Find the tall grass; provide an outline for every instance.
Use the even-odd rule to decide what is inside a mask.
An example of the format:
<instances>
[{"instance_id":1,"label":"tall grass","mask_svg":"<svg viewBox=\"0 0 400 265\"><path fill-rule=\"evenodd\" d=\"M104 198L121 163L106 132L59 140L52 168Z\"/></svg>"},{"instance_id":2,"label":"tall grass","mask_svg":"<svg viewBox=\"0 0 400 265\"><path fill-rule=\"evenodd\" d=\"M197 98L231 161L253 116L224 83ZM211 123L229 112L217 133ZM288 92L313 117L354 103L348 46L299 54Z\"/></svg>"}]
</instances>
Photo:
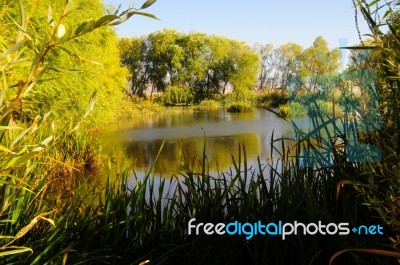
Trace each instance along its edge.
<instances>
[{"instance_id":1,"label":"tall grass","mask_svg":"<svg viewBox=\"0 0 400 265\"><path fill-rule=\"evenodd\" d=\"M148 259L153 264L327 264L331 256L343 249L358 249L375 248L389 242L379 237L361 236L351 234L347 236L299 235L289 237L284 241L279 237L258 235L249 240L242 236L188 235L187 226L190 218L196 218L196 222L228 223L233 221L246 222L317 222L328 223L349 222L353 225L382 223L367 207L361 206L363 200L351 186L342 186L338 197L338 185L344 180L356 183L363 170L362 163L348 163L345 158L346 149L340 147L346 140L344 135L326 137L330 132L325 116L314 116L314 132L299 132L294 147L288 148L284 139L276 139L272 135L270 148L272 160L263 165L259 159L257 168L248 165L245 145L240 145L238 157L232 157L232 167L229 171L210 176L204 149L202 162L188 161L185 153L181 152L183 171L169 179L157 178L151 170L143 177L137 176L130 171L122 169L115 179L110 172L105 186L81 185L70 193L65 192L68 198L49 196L46 180L38 184L34 190L21 194L19 198L24 211L18 210L18 221L2 230L3 234L11 234L15 231L23 231L34 220L38 221L16 243L31 251L3 257L3 264L31 263L36 264L67 263L74 264L138 264ZM350 252L337 258L339 264L391 264L394 260ZM396 235L395 231L386 230L385 238ZM323 163L329 156L334 161L329 165ZM339 126L335 118L328 122L333 126ZM9 215L17 213L9 207Z\"/></svg>"},{"instance_id":2,"label":"tall grass","mask_svg":"<svg viewBox=\"0 0 400 265\"><path fill-rule=\"evenodd\" d=\"M298 155L299 146L290 151L282 152L279 158L264 165L259 160L257 169L248 166L245 146L241 146L237 159L232 158L233 168L212 177L208 172L205 155L198 171L198 162L188 163L182 153L183 172L178 176L168 179L157 178L150 172L143 177L136 176L124 169L116 180L110 175L104 188L100 187L89 189L85 186L77 190L74 199L55 208L52 200L41 199L40 204L34 203L24 211L23 216L32 216L30 211L58 209L48 214L57 226L46 225L36 226L23 238L23 245L31 248L34 252L3 258L3 264L16 264L20 262L36 264L62 263L73 264L137 264L148 259L153 264L326 264L333 253L344 248L362 248L373 247L382 242L380 238L350 235L346 236L292 236L283 241L280 237L258 235L247 241L244 236L209 236L202 234L196 236L187 234L188 221L195 217L197 222L227 223L232 221L249 222L292 222L296 220L306 223L313 222L349 222L353 224L376 223L366 207L359 207L361 202L352 189L345 187L338 200L336 194L337 183L343 176L358 172L359 167L338 165L332 168L321 168L317 170L299 167L299 161L291 155ZM385 260L358 255L348 255L337 259L343 264L392 264ZM272 139L271 152L278 151L276 145L285 145L284 140ZM38 192L39 198L45 194Z\"/></svg>"}]
</instances>

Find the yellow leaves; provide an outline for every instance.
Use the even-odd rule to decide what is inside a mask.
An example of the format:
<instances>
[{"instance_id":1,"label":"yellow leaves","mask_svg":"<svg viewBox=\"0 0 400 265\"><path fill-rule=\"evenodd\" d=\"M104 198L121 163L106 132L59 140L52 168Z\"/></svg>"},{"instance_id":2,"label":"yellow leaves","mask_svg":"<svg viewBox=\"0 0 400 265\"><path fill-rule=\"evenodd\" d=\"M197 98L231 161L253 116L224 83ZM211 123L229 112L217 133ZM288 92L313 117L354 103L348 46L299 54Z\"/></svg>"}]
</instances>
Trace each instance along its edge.
<instances>
[{"instance_id":1,"label":"yellow leaves","mask_svg":"<svg viewBox=\"0 0 400 265\"><path fill-rule=\"evenodd\" d=\"M0 238L12 238L12 240L3 246L0 247L0 257L8 255L12 255L19 254L25 252L32 252L34 251L30 248L24 247L12 246L13 243L24 236L41 220L47 221L48 222L54 227L55 227L55 223L52 219L45 217L47 216L54 212L55 211L50 211L52 212L48 212L42 213L33 218L30 223L17 232L17 233L14 237L8 236L0 236Z\"/></svg>"},{"instance_id":2,"label":"yellow leaves","mask_svg":"<svg viewBox=\"0 0 400 265\"><path fill-rule=\"evenodd\" d=\"M77 61L87 62L97 65L101 65L101 63L87 59L75 53L73 55L75 59L79 60Z\"/></svg>"},{"instance_id":3,"label":"yellow leaves","mask_svg":"<svg viewBox=\"0 0 400 265\"><path fill-rule=\"evenodd\" d=\"M30 223L21 229L16 235L13 240L14 241L22 237L32 229L39 220L43 220L48 222L54 227L55 227L55 223L54 220L44 217L48 215L49 215L55 211L50 211L52 212L48 212L40 214L33 218Z\"/></svg>"}]
</instances>

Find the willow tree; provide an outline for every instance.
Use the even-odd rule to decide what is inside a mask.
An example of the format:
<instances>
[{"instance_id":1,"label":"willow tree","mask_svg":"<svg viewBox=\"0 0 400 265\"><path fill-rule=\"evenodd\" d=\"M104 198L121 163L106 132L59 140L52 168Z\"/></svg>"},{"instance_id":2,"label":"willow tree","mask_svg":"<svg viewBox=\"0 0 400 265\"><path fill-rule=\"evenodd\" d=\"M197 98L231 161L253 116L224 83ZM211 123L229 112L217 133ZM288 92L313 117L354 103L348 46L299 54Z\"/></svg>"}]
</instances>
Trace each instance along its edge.
<instances>
[{"instance_id":1,"label":"willow tree","mask_svg":"<svg viewBox=\"0 0 400 265\"><path fill-rule=\"evenodd\" d=\"M269 43L264 45L258 43L254 45L254 49L258 54L260 58L260 73L258 78L257 89L261 90L268 87L269 88L273 88L275 85L272 78L273 74L273 66L274 68L273 61L273 55L274 57L273 49L273 45Z\"/></svg>"},{"instance_id":2,"label":"willow tree","mask_svg":"<svg viewBox=\"0 0 400 265\"><path fill-rule=\"evenodd\" d=\"M130 82L128 89L126 91L128 95L134 95L143 96L146 88L149 82L149 67L146 63L147 50L145 40L145 38L121 38L118 44L120 52L121 59L121 63L127 67L129 71L129 75L128 79Z\"/></svg>"},{"instance_id":3,"label":"willow tree","mask_svg":"<svg viewBox=\"0 0 400 265\"><path fill-rule=\"evenodd\" d=\"M194 32L186 34L171 30L165 30L152 33L145 37L129 39L122 39L120 42L122 63L130 70L131 87L151 87L160 92L164 92L168 86L173 86L175 91L181 88L182 93L190 90L193 98L198 101L208 98L212 98L221 93L225 93L228 87L238 92L252 89L255 85L259 69L259 58L256 52L243 42L229 39L225 37ZM141 96L143 90L132 89L133 93Z\"/></svg>"},{"instance_id":4,"label":"willow tree","mask_svg":"<svg viewBox=\"0 0 400 265\"><path fill-rule=\"evenodd\" d=\"M68 42L61 46L56 46L46 59L48 63L55 66L47 71L43 78L44 82L37 84L31 94L24 99L22 116L28 119L47 112L51 109L58 116L69 116L74 117L82 115L86 110L88 101L93 91L97 91L98 99L96 109L90 118L92 122L97 121L110 121L114 119L115 115L122 104L123 93L122 88L126 86L126 80L127 70L120 66L119 52L117 45L118 40L115 31L109 27L102 27L97 30ZM66 0L56 0L51 2L22 0L23 5L26 11L34 10L33 14L27 14L30 21L27 31L30 36L42 36L43 39L50 38L54 25L61 13ZM103 16L108 12L100 0L75 0L69 4L69 11L63 22L60 32L67 36L74 33L82 22L95 25L95 19ZM2 11L8 16L0 16L0 27L5 43L11 43L18 32L18 28L13 21L19 21L19 8L18 1L12 1L0 0ZM19 74L26 75L29 69L24 69L11 78L17 80ZM33 60L35 55L30 48L25 57ZM61 42L63 36L59 35Z\"/></svg>"},{"instance_id":5,"label":"willow tree","mask_svg":"<svg viewBox=\"0 0 400 265\"><path fill-rule=\"evenodd\" d=\"M300 70L300 74L302 78L307 78L306 85L309 90L316 90L319 86L325 89L329 88L330 84L331 74L336 72L339 68L340 64L340 58L341 54L339 49L329 49L328 45L325 39L321 37L317 37L314 41L312 46L308 48L303 52L302 57L302 66Z\"/></svg>"},{"instance_id":6,"label":"willow tree","mask_svg":"<svg viewBox=\"0 0 400 265\"><path fill-rule=\"evenodd\" d=\"M230 52L233 59L234 67L234 71L231 78L231 82L235 92L239 93L243 93L252 90L255 86L256 80L259 74L260 70L260 66L259 64L260 60L258 54L246 44L244 42L236 41L232 41L231 45Z\"/></svg>"}]
</instances>

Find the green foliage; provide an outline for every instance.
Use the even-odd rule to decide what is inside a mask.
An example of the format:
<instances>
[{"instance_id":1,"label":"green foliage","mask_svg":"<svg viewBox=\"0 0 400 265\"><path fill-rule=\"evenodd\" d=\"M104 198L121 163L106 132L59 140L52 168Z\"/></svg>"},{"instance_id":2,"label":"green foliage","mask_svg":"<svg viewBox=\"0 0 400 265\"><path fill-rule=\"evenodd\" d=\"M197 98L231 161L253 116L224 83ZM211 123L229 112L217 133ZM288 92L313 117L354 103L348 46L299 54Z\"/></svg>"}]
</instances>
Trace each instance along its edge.
<instances>
[{"instance_id":1,"label":"green foliage","mask_svg":"<svg viewBox=\"0 0 400 265\"><path fill-rule=\"evenodd\" d=\"M302 117L306 116L308 112L304 105L298 102L290 102L290 103L283 105L282 104L279 108L279 113L284 117L293 118Z\"/></svg>"},{"instance_id":2,"label":"green foliage","mask_svg":"<svg viewBox=\"0 0 400 265\"><path fill-rule=\"evenodd\" d=\"M206 99L202 101L201 101L198 105L199 108L204 109L220 109L222 107L220 102L216 100L210 99Z\"/></svg>"},{"instance_id":3,"label":"green foliage","mask_svg":"<svg viewBox=\"0 0 400 265\"><path fill-rule=\"evenodd\" d=\"M252 104L248 101L241 100L243 101L239 101L232 103L230 103L227 107L227 111L230 112L248 112L253 111L254 108Z\"/></svg>"},{"instance_id":4,"label":"green foliage","mask_svg":"<svg viewBox=\"0 0 400 265\"><path fill-rule=\"evenodd\" d=\"M24 57L29 61L38 60L37 51L40 55L40 45L45 45L49 41L49 48L43 67L48 69L43 75L43 81L39 81L30 93L24 99L22 116L28 119L33 119L37 114L42 115L51 109L56 117L79 117L85 112L87 103L93 91L97 91L98 104L96 109L89 119L88 122L107 122L115 119L115 114L122 104L122 88L126 86L126 79L127 71L120 66L119 53L117 46L117 38L113 29L100 26L117 22L118 16L114 15L103 16L106 10L100 0L88 1L84 0L70 1L66 10L62 10L65 0L53 1L50 5L42 1L36 2L23 0L23 4L28 13L27 35L34 39L28 41L33 48L24 52ZM19 8L16 0L2 5L7 11L8 15L1 18L0 24L7 29L3 32L6 46L19 31L13 21L19 21ZM12 88L29 73L29 68L13 71L13 75L9 77ZM57 27L57 35L50 39L54 28ZM60 31L65 31L63 37L59 36ZM103 17L96 21L95 17ZM57 22L62 18L62 23ZM48 16L48 20L42 19ZM90 31L100 28L94 32ZM98 56L102 54L107 56Z\"/></svg>"},{"instance_id":5,"label":"green foliage","mask_svg":"<svg viewBox=\"0 0 400 265\"><path fill-rule=\"evenodd\" d=\"M276 70L274 79L273 83L278 85L281 88L286 88L288 81L295 78L299 77L300 73L299 72L302 62L303 47L295 43L289 43L281 45L276 51L274 57L275 61L273 65Z\"/></svg>"},{"instance_id":6,"label":"green foliage","mask_svg":"<svg viewBox=\"0 0 400 265\"><path fill-rule=\"evenodd\" d=\"M304 97L296 97L296 100L292 100L286 104L280 105L279 108L279 112L283 117L294 118L309 116L335 117L343 117L345 112L350 113L351 109L347 108L349 104L349 101L343 102L338 101L334 104L330 101L323 99L313 99L313 97L306 96ZM312 101L315 104L311 104Z\"/></svg>"},{"instance_id":7,"label":"green foliage","mask_svg":"<svg viewBox=\"0 0 400 265\"><path fill-rule=\"evenodd\" d=\"M273 88L277 86L273 83L274 81L273 75L274 65L274 54L273 45L269 43L264 45L258 44L258 43L254 46L254 50L259 54L260 60L260 73L258 77L257 83L257 87L260 91L261 90L265 88Z\"/></svg>"},{"instance_id":8,"label":"green foliage","mask_svg":"<svg viewBox=\"0 0 400 265\"><path fill-rule=\"evenodd\" d=\"M321 115L325 117L333 116L333 104L330 102L329 102L322 100L316 100L316 105L311 104L308 109L308 114L311 115Z\"/></svg>"},{"instance_id":9,"label":"green foliage","mask_svg":"<svg viewBox=\"0 0 400 265\"><path fill-rule=\"evenodd\" d=\"M161 99L164 104L165 105L169 106L174 105L189 105L193 100L193 96L190 88L188 87L170 86L168 86L163 94Z\"/></svg>"},{"instance_id":10,"label":"green foliage","mask_svg":"<svg viewBox=\"0 0 400 265\"><path fill-rule=\"evenodd\" d=\"M135 38L131 39L125 38L119 39L118 45L121 59L121 63L129 69L129 73L130 87L127 92L128 94L137 95L143 97L144 95L144 91L148 82L147 79L148 79L146 69L144 56L146 47L145 47L143 38Z\"/></svg>"},{"instance_id":11,"label":"green foliage","mask_svg":"<svg viewBox=\"0 0 400 265\"><path fill-rule=\"evenodd\" d=\"M159 92L164 92L168 86L190 87L195 95L194 102L199 102L204 99L209 99L226 92L231 88L237 92L253 89L258 72L258 55L245 43L219 36L209 36L202 33L192 33L186 34L177 32L173 30L163 30L137 39L122 39L120 42L122 63L130 70L131 88L129 92L141 96L147 87L151 87Z\"/></svg>"},{"instance_id":12,"label":"green foliage","mask_svg":"<svg viewBox=\"0 0 400 265\"><path fill-rule=\"evenodd\" d=\"M302 55L302 65L300 69L300 77L303 78L307 77L307 81L303 81L309 90L317 90L318 86L322 86L324 89L328 89L328 87L324 78L326 74L332 73L338 70L339 66L340 50L338 49L329 50L327 43L322 37L317 37L314 42L312 47L305 50Z\"/></svg>"},{"instance_id":13,"label":"green foliage","mask_svg":"<svg viewBox=\"0 0 400 265\"><path fill-rule=\"evenodd\" d=\"M328 91L335 86L334 78L338 75L335 74L339 67L340 52L339 49L329 49L326 41L321 37L317 37L311 47L305 49L296 43L290 43L284 44L274 50L271 44L261 45L256 45L256 49L261 59L261 71L258 80L257 88L261 90L266 89L284 89L289 88L298 90L304 88L314 91L321 89Z\"/></svg>"},{"instance_id":14,"label":"green foliage","mask_svg":"<svg viewBox=\"0 0 400 265\"><path fill-rule=\"evenodd\" d=\"M263 91L258 91L255 93L256 101L257 106L272 107L278 107L282 105L287 103L288 99L288 93L284 91L280 90L261 90Z\"/></svg>"},{"instance_id":15,"label":"green foliage","mask_svg":"<svg viewBox=\"0 0 400 265\"><path fill-rule=\"evenodd\" d=\"M258 236L246 241L245 236L227 236L187 235L188 220L195 217L197 222L227 223L232 221L247 222L302 222L307 223L320 221L325 224L342 220L351 220L356 223L373 222L370 212L358 208L360 200L351 189L344 189L338 200L335 195L337 183L343 175L358 172L359 168L355 166L328 168L324 167L316 170L302 168L298 165L301 161L299 152L313 143L305 141L297 148L286 149L283 140L271 138L271 154L277 152L274 157L280 159L272 160L265 165L258 161L257 170L248 164L245 147L240 145L239 154L232 159L232 168L227 172L221 172L214 176L208 173L207 160L204 152L201 162L187 160L185 152L181 153L183 170L179 178L156 178L150 171L143 177L134 177L132 186L127 184L132 172L124 171L119 173L119 178L113 183L110 175L104 190L80 191L78 198L67 204L55 216L56 228L35 229L28 243L37 251L24 257L25 263L60 263L64 259L71 264L108 262L115 264L139 263L148 260L157 264L293 264L301 260L301 264L327 264L330 256L341 248L365 248L376 245L380 239L358 235L338 236L315 235L311 237L300 234L283 240L277 236ZM339 260L345 264L390 264L391 260L366 256L343 256ZM15 256L4 261L11 264L17 261ZM283 145L283 151L279 151L277 145ZM45 248L48 243L52 246L51 250ZM81 209L82 214L77 213L77 208ZM34 238L38 234L43 236Z\"/></svg>"}]
</instances>

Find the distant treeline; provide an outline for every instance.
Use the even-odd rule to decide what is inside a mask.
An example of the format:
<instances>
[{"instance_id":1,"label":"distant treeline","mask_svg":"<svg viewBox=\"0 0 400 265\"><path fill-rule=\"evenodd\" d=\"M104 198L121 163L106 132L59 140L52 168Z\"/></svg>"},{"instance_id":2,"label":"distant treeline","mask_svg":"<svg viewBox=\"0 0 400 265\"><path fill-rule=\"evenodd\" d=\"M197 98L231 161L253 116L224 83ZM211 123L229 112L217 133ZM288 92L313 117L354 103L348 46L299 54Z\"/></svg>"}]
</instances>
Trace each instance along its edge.
<instances>
[{"instance_id":1,"label":"distant treeline","mask_svg":"<svg viewBox=\"0 0 400 265\"><path fill-rule=\"evenodd\" d=\"M254 89L273 89L286 88L288 80L296 80L298 86L312 89L326 81L325 74L337 71L340 64L340 51L336 49L329 49L327 42L321 37L317 37L311 47L305 49L299 45L294 43L285 44L275 49L271 44L250 46L240 41L229 39L225 37L196 32L188 33L181 33L174 30L164 30L136 38L124 38L120 40L119 45L121 53L122 64L130 70L130 87L127 93L143 96L145 91L162 92L180 88L182 92L189 93L198 101L232 90L238 94Z\"/></svg>"},{"instance_id":2,"label":"distant treeline","mask_svg":"<svg viewBox=\"0 0 400 265\"><path fill-rule=\"evenodd\" d=\"M197 101L207 98L230 89L237 91L244 91L252 88L259 72L259 56L252 48L243 42L226 38L221 36L209 35L202 33L180 33L174 30L164 30L138 38L122 39L119 46L121 51L122 63L129 68L131 85L129 92L141 96L147 88L153 91L164 92L168 86L180 87L184 89L189 87Z\"/></svg>"}]
</instances>

